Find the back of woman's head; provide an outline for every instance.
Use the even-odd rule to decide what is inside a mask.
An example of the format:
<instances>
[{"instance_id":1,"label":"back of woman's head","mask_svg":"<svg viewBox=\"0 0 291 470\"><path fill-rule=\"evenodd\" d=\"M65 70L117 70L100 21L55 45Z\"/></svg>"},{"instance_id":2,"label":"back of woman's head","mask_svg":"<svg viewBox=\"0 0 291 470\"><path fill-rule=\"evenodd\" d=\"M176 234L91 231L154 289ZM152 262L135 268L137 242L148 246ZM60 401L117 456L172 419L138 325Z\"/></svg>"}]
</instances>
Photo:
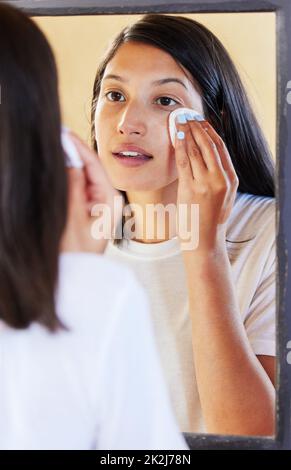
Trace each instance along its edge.
<instances>
[{"instance_id":1,"label":"back of woman's head","mask_svg":"<svg viewBox=\"0 0 291 470\"><path fill-rule=\"evenodd\" d=\"M61 127L57 85L57 72L52 52L43 34L33 22L21 12L8 6L0 5L0 75L1 93L0 116L0 318L14 328L24 328L34 321L41 323L51 330L55 330L60 324L55 313L54 299L58 268L58 257L60 240L66 221L67 199L66 174L60 136Z\"/></svg>"},{"instance_id":2,"label":"back of woman's head","mask_svg":"<svg viewBox=\"0 0 291 470\"><path fill-rule=\"evenodd\" d=\"M245 91L237 71L229 55L221 43L214 34L201 24L191 19L176 16L150 14L144 16L137 22L123 30L115 39L109 51L98 69L94 86L92 112L92 141L94 145L94 116L102 79L106 67L121 45L127 42L132 41L148 44L160 48L172 56L175 60L189 71L193 78L193 83L201 92L205 116L225 142L231 156L239 181L239 191L264 196L274 196L274 166L270 152L250 105Z\"/></svg>"}]
</instances>

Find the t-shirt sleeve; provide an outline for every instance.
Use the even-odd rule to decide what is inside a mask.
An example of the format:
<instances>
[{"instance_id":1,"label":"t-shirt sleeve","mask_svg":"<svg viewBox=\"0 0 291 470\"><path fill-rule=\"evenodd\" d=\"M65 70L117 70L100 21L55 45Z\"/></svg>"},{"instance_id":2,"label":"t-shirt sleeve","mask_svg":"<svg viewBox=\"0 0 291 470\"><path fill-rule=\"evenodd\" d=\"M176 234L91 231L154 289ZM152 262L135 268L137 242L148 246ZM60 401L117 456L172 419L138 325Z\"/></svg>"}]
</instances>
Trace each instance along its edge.
<instances>
[{"instance_id":1,"label":"t-shirt sleeve","mask_svg":"<svg viewBox=\"0 0 291 470\"><path fill-rule=\"evenodd\" d=\"M171 449L187 450L188 448L182 435L179 430L171 408L169 398L161 368L155 343L150 318L148 300L143 290L132 274L130 273L126 282L126 287L118 304L118 318L111 333L104 370L102 376L102 417L96 439L98 449L140 449L144 450L153 449Z\"/></svg>"},{"instance_id":2,"label":"t-shirt sleeve","mask_svg":"<svg viewBox=\"0 0 291 470\"><path fill-rule=\"evenodd\" d=\"M252 348L256 355L263 355L276 356L276 243L274 242L272 246L262 274L261 280L256 290L250 306L250 308L244 324L248 338Z\"/></svg>"}]
</instances>

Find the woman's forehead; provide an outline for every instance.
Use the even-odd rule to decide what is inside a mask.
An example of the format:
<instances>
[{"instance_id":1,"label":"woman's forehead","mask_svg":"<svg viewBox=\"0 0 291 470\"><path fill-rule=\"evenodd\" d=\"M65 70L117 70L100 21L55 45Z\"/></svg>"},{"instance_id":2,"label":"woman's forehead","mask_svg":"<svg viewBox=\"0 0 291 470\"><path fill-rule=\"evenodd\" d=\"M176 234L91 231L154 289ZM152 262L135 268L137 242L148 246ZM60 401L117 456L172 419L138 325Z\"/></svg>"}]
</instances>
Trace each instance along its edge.
<instances>
[{"instance_id":1,"label":"woman's forehead","mask_svg":"<svg viewBox=\"0 0 291 470\"><path fill-rule=\"evenodd\" d=\"M188 81L190 74L168 53L156 47L141 43L128 42L120 46L116 53L105 69L104 77L109 74L117 75L128 80L134 74L143 76L147 75L152 77L153 81L172 76Z\"/></svg>"},{"instance_id":2,"label":"woman's forehead","mask_svg":"<svg viewBox=\"0 0 291 470\"><path fill-rule=\"evenodd\" d=\"M121 45L112 59L107 65L102 80L103 85L113 79L128 86L134 83L138 82L139 87L150 89L154 87L158 84L169 83L175 83L174 80L167 79L176 79L176 85L180 86L180 90L190 95L197 94L201 95L200 88L192 76L190 72L177 61L167 52L159 48L146 44L135 42L129 42ZM184 85L177 85L179 80Z\"/></svg>"}]
</instances>

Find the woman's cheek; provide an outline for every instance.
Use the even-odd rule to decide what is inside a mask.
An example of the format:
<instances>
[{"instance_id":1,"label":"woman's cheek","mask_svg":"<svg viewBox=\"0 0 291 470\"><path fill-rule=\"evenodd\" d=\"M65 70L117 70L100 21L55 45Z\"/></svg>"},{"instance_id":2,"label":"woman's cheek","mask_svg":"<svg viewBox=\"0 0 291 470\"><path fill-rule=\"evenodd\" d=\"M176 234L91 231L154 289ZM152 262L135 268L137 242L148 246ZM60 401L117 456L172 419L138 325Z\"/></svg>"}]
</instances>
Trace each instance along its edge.
<instances>
[{"instance_id":1,"label":"woman's cheek","mask_svg":"<svg viewBox=\"0 0 291 470\"><path fill-rule=\"evenodd\" d=\"M108 128L108 121L104 107L101 101L98 101L97 104L95 114L95 121L94 119L95 127L95 131L96 139L99 143L100 147L103 147L103 141L105 138L107 132L106 132Z\"/></svg>"},{"instance_id":2,"label":"woman's cheek","mask_svg":"<svg viewBox=\"0 0 291 470\"><path fill-rule=\"evenodd\" d=\"M107 157L106 159L106 148L105 150L104 146L100 140L99 138L98 143L99 141L99 146L97 143L98 151L98 155L102 163L105 164L108 159Z\"/></svg>"},{"instance_id":3,"label":"woman's cheek","mask_svg":"<svg viewBox=\"0 0 291 470\"><path fill-rule=\"evenodd\" d=\"M96 113L95 126L95 137L96 139L99 158L102 160L105 158L106 147L107 137L107 132L108 126L105 125L103 119L101 115Z\"/></svg>"}]
</instances>

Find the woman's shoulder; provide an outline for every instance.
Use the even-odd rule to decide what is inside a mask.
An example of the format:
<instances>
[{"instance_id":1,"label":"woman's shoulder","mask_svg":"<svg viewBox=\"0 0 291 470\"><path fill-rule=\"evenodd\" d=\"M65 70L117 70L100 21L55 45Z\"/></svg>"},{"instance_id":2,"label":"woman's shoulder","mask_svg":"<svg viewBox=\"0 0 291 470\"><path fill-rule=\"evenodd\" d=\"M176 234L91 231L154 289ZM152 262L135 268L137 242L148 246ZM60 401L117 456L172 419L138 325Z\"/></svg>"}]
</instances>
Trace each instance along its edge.
<instances>
[{"instance_id":1,"label":"woman's shoulder","mask_svg":"<svg viewBox=\"0 0 291 470\"><path fill-rule=\"evenodd\" d=\"M238 192L235 203L235 210L240 214L245 213L249 214L255 213L256 215L263 214L267 215L268 214L272 215L275 211L276 201L275 197L264 196Z\"/></svg>"},{"instance_id":2,"label":"woman's shoulder","mask_svg":"<svg viewBox=\"0 0 291 470\"><path fill-rule=\"evenodd\" d=\"M137 283L133 274L129 268L115 261L108 259L102 255L97 255L89 253L69 253L60 255L59 272L59 280L57 292L58 304L63 316L70 320L76 319L80 325L86 328L86 323L96 323L100 322L104 325L113 321L118 316L123 297L130 296L130 291L138 289Z\"/></svg>"},{"instance_id":3,"label":"woman's shoulder","mask_svg":"<svg viewBox=\"0 0 291 470\"><path fill-rule=\"evenodd\" d=\"M99 289L101 285L103 288L110 289L114 285L118 291L126 284L132 281L133 276L130 268L103 255L91 253L79 252L81 253L64 253L60 255L59 266L59 277L68 283L72 277L79 280L79 285L87 289L91 286Z\"/></svg>"},{"instance_id":4,"label":"woman's shoulder","mask_svg":"<svg viewBox=\"0 0 291 470\"><path fill-rule=\"evenodd\" d=\"M257 237L260 233L268 231L271 237L275 235L276 200L274 197L260 196L247 193L242 193L238 192L236 198L231 214L229 218L227 231L228 236L235 237L252 238L255 236Z\"/></svg>"}]
</instances>

